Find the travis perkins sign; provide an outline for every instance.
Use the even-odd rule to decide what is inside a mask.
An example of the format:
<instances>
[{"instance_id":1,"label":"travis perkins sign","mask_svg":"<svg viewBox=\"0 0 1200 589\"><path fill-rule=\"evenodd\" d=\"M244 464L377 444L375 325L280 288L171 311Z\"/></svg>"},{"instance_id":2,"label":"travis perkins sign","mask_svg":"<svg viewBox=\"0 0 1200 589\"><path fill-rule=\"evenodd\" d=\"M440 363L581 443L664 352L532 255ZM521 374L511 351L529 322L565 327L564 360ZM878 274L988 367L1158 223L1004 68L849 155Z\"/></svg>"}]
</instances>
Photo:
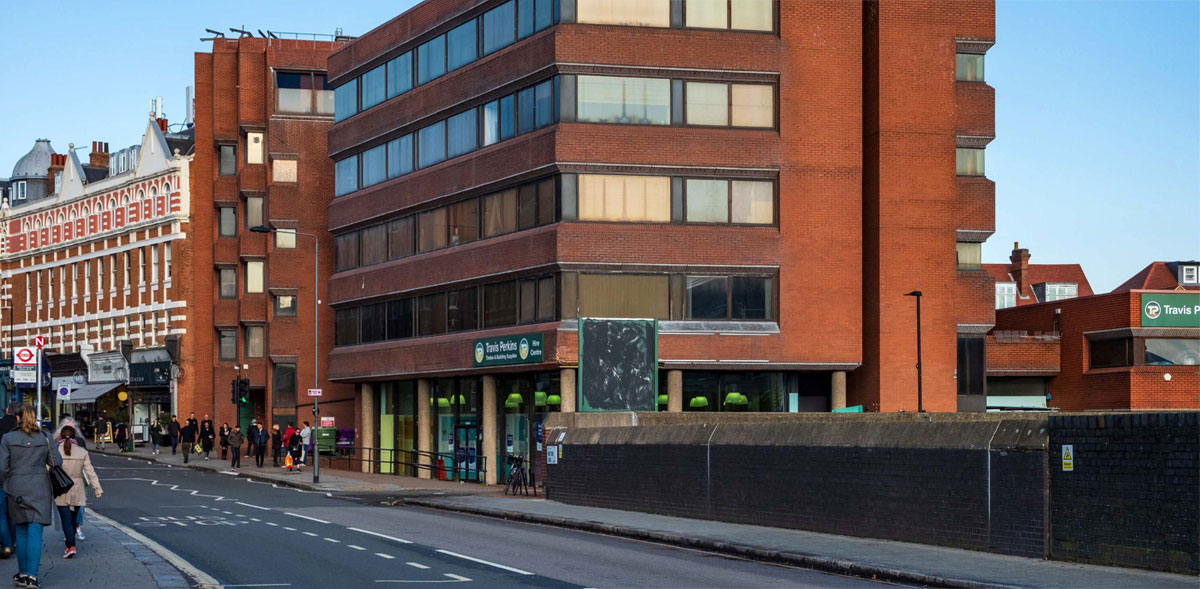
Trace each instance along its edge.
<instances>
[{"instance_id":1,"label":"travis perkins sign","mask_svg":"<svg viewBox=\"0 0 1200 589\"><path fill-rule=\"evenodd\" d=\"M1141 327L1195 327L1200 328L1200 293L1141 293Z\"/></svg>"},{"instance_id":2,"label":"travis perkins sign","mask_svg":"<svg viewBox=\"0 0 1200 589\"><path fill-rule=\"evenodd\" d=\"M474 340L473 357L473 367L533 363L543 362L543 339L542 334L522 334L516 335Z\"/></svg>"}]
</instances>

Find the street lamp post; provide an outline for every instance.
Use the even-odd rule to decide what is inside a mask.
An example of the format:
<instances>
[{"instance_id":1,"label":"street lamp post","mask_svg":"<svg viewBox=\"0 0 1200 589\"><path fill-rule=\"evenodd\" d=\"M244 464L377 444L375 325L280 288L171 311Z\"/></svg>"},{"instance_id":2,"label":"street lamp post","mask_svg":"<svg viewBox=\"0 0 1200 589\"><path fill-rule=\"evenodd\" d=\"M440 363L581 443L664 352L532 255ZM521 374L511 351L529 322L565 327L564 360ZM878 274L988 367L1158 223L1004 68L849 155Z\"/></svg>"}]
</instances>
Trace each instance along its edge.
<instances>
[{"instance_id":1,"label":"street lamp post","mask_svg":"<svg viewBox=\"0 0 1200 589\"><path fill-rule=\"evenodd\" d=\"M904 295L915 297L916 301L916 319L917 349L917 362L916 366L918 379L918 388L917 392L918 410L919 413L924 412L922 402L922 378L921 333L921 298L923 294L921 291L913 291Z\"/></svg>"},{"instance_id":2,"label":"street lamp post","mask_svg":"<svg viewBox=\"0 0 1200 589\"><path fill-rule=\"evenodd\" d=\"M318 375L319 369L319 320L318 316L319 300L319 239L316 234L304 233L289 229L284 232L312 238L314 245L314 301L313 305L314 325L314 348L313 352L314 362L313 371L314 383L313 388L320 388ZM313 484L319 483L319 439L313 439L313 455L314 459L313 474ZM250 228L253 233L279 233L278 229L268 227L264 225L260 225ZM315 425L319 427L319 397L313 397L314 405L313 412ZM316 438L316 426L313 430L314 438Z\"/></svg>"}]
</instances>

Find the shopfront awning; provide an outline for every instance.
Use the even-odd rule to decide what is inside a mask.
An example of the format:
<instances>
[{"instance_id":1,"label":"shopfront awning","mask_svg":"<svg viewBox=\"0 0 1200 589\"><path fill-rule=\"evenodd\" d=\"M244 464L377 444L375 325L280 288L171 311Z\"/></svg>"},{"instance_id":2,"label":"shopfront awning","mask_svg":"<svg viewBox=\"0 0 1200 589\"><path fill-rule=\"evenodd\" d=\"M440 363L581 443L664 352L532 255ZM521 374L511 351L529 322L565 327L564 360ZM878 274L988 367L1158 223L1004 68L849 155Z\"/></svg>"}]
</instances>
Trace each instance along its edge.
<instances>
[{"instance_id":1,"label":"shopfront awning","mask_svg":"<svg viewBox=\"0 0 1200 589\"><path fill-rule=\"evenodd\" d=\"M70 393L70 400L63 403L88 403L93 402L100 397L122 386L121 382L113 382L111 383L84 384Z\"/></svg>"}]
</instances>

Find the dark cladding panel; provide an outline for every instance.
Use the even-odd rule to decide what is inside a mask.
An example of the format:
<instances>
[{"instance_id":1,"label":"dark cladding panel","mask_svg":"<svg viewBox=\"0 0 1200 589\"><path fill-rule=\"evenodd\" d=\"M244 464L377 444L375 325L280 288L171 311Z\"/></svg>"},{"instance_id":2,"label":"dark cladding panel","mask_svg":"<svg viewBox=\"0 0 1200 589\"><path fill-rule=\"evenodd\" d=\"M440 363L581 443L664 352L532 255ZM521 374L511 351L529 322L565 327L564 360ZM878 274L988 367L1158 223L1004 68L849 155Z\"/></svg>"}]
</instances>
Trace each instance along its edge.
<instances>
[{"instance_id":1,"label":"dark cladding panel","mask_svg":"<svg viewBox=\"0 0 1200 589\"><path fill-rule=\"evenodd\" d=\"M655 320L581 319L579 331L579 389L582 411L654 411L657 391L657 345Z\"/></svg>"}]
</instances>

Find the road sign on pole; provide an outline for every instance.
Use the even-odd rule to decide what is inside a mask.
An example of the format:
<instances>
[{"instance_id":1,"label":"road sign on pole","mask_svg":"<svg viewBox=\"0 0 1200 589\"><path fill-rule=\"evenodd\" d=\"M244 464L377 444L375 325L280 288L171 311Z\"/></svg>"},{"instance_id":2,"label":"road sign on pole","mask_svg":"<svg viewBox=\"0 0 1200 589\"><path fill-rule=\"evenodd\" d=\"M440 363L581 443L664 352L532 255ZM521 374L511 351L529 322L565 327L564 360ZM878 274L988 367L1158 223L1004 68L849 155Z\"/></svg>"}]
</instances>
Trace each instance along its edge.
<instances>
[{"instance_id":1,"label":"road sign on pole","mask_svg":"<svg viewBox=\"0 0 1200 589\"><path fill-rule=\"evenodd\" d=\"M57 397L60 402L65 402L70 400L70 395L71 389L67 386L60 386L57 391Z\"/></svg>"},{"instance_id":2,"label":"road sign on pole","mask_svg":"<svg viewBox=\"0 0 1200 589\"><path fill-rule=\"evenodd\" d=\"M14 365L21 366L37 366L37 349L32 347L17 347L14 356Z\"/></svg>"},{"instance_id":3,"label":"road sign on pole","mask_svg":"<svg viewBox=\"0 0 1200 589\"><path fill-rule=\"evenodd\" d=\"M44 336L37 335L39 336L35 336L33 342L35 347L40 350L45 346L46 341Z\"/></svg>"},{"instance_id":4,"label":"road sign on pole","mask_svg":"<svg viewBox=\"0 0 1200 589\"><path fill-rule=\"evenodd\" d=\"M309 388L308 391L308 397L321 397L323 394L323 389L317 388Z\"/></svg>"}]
</instances>

